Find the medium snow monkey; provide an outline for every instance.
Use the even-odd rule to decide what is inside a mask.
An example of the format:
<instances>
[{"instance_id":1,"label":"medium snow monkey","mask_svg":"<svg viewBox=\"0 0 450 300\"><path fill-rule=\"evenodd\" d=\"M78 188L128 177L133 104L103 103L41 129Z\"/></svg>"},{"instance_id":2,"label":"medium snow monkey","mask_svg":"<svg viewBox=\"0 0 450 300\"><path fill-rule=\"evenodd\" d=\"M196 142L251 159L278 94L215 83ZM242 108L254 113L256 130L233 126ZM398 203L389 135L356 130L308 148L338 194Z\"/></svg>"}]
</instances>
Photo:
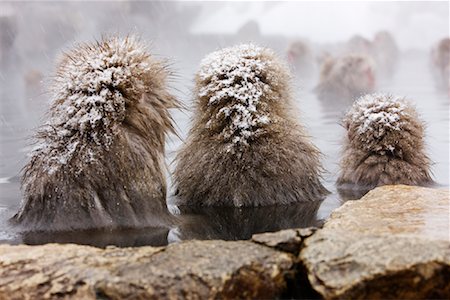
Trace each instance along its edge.
<instances>
[{"instance_id":1,"label":"medium snow monkey","mask_svg":"<svg viewBox=\"0 0 450 300\"><path fill-rule=\"evenodd\" d=\"M168 75L165 65L147 52L145 45L133 37L121 38L114 37L90 44L83 44L64 54L58 66L52 89L53 101L48 114L48 121L40 128L35 136L37 145L31 154L31 159L24 169L22 181L23 199L19 212L11 220L28 230L70 230L96 228L138 227L144 226L164 227L173 221L167 209L164 152L166 134L175 130L168 109L179 106L177 100L167 92L166 82Z\"/></svg>"},{"instance_id":2,"label":"medium snow monkey","mask_svg":"<svg viewBox=\"0 0 450 300\"><path fill-rule=\"evenodd\" d=\"M298 121L289 84L290 76L285 65L281 63L271 50L250 44L243 44L214 52L205 57L196 76L194 121L185 144L177 156L177 164L174 176L178 205L209 206L257 206L292 203L320 199L328 192L320 182L321 166L319 162L320 151L314 146Z\"/></svg>"}]
</instances>

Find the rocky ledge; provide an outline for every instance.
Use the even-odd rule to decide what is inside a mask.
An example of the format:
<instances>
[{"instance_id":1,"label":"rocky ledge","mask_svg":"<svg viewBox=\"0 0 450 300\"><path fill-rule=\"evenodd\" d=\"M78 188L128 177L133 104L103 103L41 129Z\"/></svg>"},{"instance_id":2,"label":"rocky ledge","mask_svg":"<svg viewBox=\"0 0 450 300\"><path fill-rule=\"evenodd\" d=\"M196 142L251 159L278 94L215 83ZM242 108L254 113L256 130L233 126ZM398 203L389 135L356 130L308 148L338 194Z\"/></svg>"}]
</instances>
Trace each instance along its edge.
<instances>
[{"instance_id":1,"label":"rocky ledge","mask_svg":"<svg viewBox=\"0 0 450 300\"><path fill-rule=\"evenodd\" d=\"M306 240L300 258L306 268L309 280L314 289L327 299L412 299L429 298L450 299L450 266L449 191L405 186L384 186L371 191L360 200L349 201L333 212L323 228Z\"/></svg>"},{"instance_id":2,"label":"rocky ledge","mask_svg":"<svg viewBox=\"0 0 450 300\"><path fill-rule=\"evenodd\" d=\"M295 229L255 235L250 241L227 242L223 241L191 241L172 244L166 247L112 248L101 249L87 246L51 244L40 246L0 246L0 299L34 299L57 298L95 299L212 298L324 298L328 299L355 298L450 298L449 191L443 190L402 186L387 186L373 190L360 200L349 201L334 212L322 229Z\"/></svg>"}]
</instances>

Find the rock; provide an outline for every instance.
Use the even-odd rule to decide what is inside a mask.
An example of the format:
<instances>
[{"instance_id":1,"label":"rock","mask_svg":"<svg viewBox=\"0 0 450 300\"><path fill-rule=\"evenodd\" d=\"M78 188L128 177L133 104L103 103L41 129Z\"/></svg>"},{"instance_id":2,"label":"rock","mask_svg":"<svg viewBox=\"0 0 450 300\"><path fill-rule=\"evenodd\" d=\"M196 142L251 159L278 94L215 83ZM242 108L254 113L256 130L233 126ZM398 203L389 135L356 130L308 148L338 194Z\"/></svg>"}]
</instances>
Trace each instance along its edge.
<instances>
[{"instance_id":1,"label":"rock","mask_svg":"<svg viewBox=\"0 0 450 300\"><path fill-rule=\"evenodd\" d=\"M450 298L449 191L425 188L402 186L384 186L370 192L360 200L347 202L333 213L323 228L290 229L277 232L252 235L252 241L187 241L163 247L108 248L104 249L70 244L49 244L41 246L9 245L0 245L0 299L41 299L64 298L91 299L179 299L281 298L308 299L322 297L326 299L423 298Z\"/></svg>"},{"instance_id":2,"label":"rock","mask_svg":"<svg viewBox=\"0 0 450 300\"><path fill-rule=\"evenodd\" d=\"M307 271L312 287L326 299L349 299L400 298L404 299L433 298L450 298L450 256L449 219L449 191L434 189L398 185L400 186L385 186L374 189L360 200L347 202L333 213L322 229L318 231L305 241L300 257Z\"/></svg>"},{"instance_id":3,"label":"rock","mask_svg":"<svg viewBox=\"0 0 450 300\"><path fill-rule=\"evenodd\" d=\"M259 244L281 251L291 253L295 255L293 274L286 277L288 289L282 296L283 299L316 299L321 297L312 287L308 280L306 271L303 265L299 259L298 255L304 244L305 239L313 234L318 229L310 226L309 228L291 229L268 233L256 234L252 236L252 241Z\"/></svg>"},{"instance_id":4,"label":"rock","mask_svg":"<svg viewBox=\"0 0 450 300\"><path fill-rule=\"evenodd\" d=\"M267 247L247 241L228 242L222 241L192 241L171 245L164 248L147 247L133 248L122 248L110 247L105 249L69 244L65 245L49 244L42 246L21 246L0 245L0 299L45 299L49 298L106 299L167 299L186 298L190 299L233 298L269 298L280 297L286 289L286 279L291 272L294 264L292 255L276 251Z\"/></svg>"},{"instance_id":5,"label":"rock","mask_svg":"<svg viewBox=\"0 0 450 300\"><path fill-rule=\"evenodd\" d=\"M282 231L268 233L256 234L252 236L252 241L259 244L265 245L272 248L278 249L278 250L295 254L298 254L301 248L303 242L305 238L311 236L316 230L316 228L310 227L308 228L280 230Z\"/></svg>"}]
</instances>

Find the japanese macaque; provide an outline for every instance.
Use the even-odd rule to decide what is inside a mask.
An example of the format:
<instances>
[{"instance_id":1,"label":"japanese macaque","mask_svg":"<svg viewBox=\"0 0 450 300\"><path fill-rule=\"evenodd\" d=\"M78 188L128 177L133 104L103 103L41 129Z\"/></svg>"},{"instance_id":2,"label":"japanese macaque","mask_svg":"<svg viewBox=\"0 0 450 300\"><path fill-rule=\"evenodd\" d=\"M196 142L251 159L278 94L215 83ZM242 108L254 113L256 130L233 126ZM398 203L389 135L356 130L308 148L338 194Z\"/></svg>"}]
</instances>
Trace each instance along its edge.
<instances>
[{"instance_id":1,"label":"japanese macaque","mask_svg":"<svg viewBox=\"0 0 450 300\"><path fill-rule=\"evenodd\" d=\"M349 39L345 46L345 53L349 54L356 53L354 54L367 55L371 55L372 51L372 46L373 48L372 42L362 36L358 35L354 35L350 40Z\"/></svg>"},{"instance_id":2,"label":"japanese macaque","mask_svg":"<svg viewBox=\"0 0 450 300\"><path fill-rule=\"evenodd\" d=\"M166 206L166 188L164 152L166 134L175 130L168 110L178 106L178 102L167 90L166 82L169 74L164 64L147 52L145 45L133 37L121 38L113 37L89 44L82 44L63 55L57 69L52 90L53 98L47 121L35 135L37 145L31 154L31 159L24 168L22 182L23 199L20 209L11 221L20 225L27 231L56 231L101 228L167 227L173 220Z\"/></svg>"},{"instance_id":3,"label":"japanese macaque","mask_svg":"<svg viewBox=\"0 0 450 300\"><path fill-rule=\"evenodd\" d=\"M311 49L308 44L302 41L298 40L290 44L287 53L288 63L292 68L295 74L299 75L301 77L305 77L311 74L314 70L315 62Z\"/></svg>"},{"instance_id":4,"label":"japanese macaque","mask_svg":"<svg viewBox=\"0 0 450 300\"><path fill-rule=\"evenodd\" d=\"M377 69L378 74L383 77L391 77L395 71L399 55L399 50L397 45L393 37L389 32L385 31L381 31L376 33L373 42L373 56L376 63Z\"/></svg>"},{"instance_id":5,"label":"japanese macaque","mask_svg":"<svg viewBox=\"0 0 450 300\"><path fill-rule=\"evenodd\" d=\"M431 55L432 57L432 63L433 71L438 87L444 90L448 91L450 97L450 38L445 38L440 40L438 44L434 47L433 47Z\"/></svg>"},{"instance_id":6,"label":"japanese macaque","mask_svg":"<svg viewBox=\"0 0 450 300\"><path fill-rule=\"evenodd\" d=\"M332 58L330 57L324 60L321 68L320 81L315 90L320 98L327 99L332 99L345 100L346 103L352 103L354 98L373 91L376 83L375 76L375 69L374 64L371 58L367 56L354 54L356 55L348 55L337 58Z\"/></svg>"},{"instance_id":7,"label":"japanese macaque","mask_svg":"<svg viewBox=\"0 0 450 300\"><path fill-rule=\"evenodd\" d=\"M413 106L402 97L380 94L370 94L362 97L355 102L343 120L343 124L347 132L341 164L341 169L337 184L340 190L363 190L367 191L377 186L393 184L420 185L427 185L432 183L430 172L430 160L425 153L424 136L424 126Z\"/></svg>"},{"instance_id":8,"label":"japanese macaque","mask_svg":"<svg viewBox=\"0 0 450 300\"><path fill-rule=\"evenodd\" d=\"M244 44L213 52L203 59L200 69L196 75L194 120L185 144L176 157L177 164L174 174L174 180L178 205L207 206L261 206L279 204L286 204L320 199L329 192L321 184L320 152L310 141L303 128L298 122L289 85L290 77L286 67L271 50L250 44Z\"/></svg>"},{"instance_id":9,"label":"japanese macaque","mask_svg":"<svg viewBox=\"0 0 450 300\"><path fill-rule=\"evenodd\" d=\"M0 16L0 64L8 63L8 57L12 54L14 45L16 38L18 29L16 13L12 6L8 5L7 3L3 3L1 7Z\"/></svg>"},{"instance_id":10,"label":"japanese macaque","mask_svg":"<svg viewBox=\"0 0 450 300\"><path fill-rule=\"evenodd\" d=\"M24 78L25 88L26 90L28 95L36 94L40 93L42 91L43 79L43 73L36 69L31 69L25 73Z\"/></svg>"}]
</instances>

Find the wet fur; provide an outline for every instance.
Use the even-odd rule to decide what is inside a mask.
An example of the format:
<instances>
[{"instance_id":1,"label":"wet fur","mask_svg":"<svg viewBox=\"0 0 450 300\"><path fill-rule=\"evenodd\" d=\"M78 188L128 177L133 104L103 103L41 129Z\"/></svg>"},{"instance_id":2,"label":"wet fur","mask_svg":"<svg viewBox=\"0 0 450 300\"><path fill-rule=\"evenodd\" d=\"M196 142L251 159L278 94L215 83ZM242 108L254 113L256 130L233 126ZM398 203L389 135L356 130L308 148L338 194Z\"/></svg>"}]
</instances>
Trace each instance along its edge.
<instances>
[{"instance_id":1,"label":"wet fur","mask_svg":"<svg viewBox=\"0 0 450 300\"><path fill-rule=\"evenodd\" d=\"M430 173L430 160L425 153L424 136L424 126L413 106L406 101L407 105L405 111L407 115L403 115L401 121L405 123L400 130L390 130L386 127L386 134L380 139L373 137L370 132L359 133L357 129L361 126L360 122L352 120L350 114L344 119L343 124L347 131L341 163L341 171L337 181L338 187L343 190L347 190L358 189L366 191L378 186L395 184L416 185L428 185L433 183ZM395 145L395 149L391 151L386 149L386 145Z\"/></svg>"},{"instance_id":2,"label":"wet fur","mask_svg":"<svg viewBox=\"0 0 450 300\"><path fill-rule=\"evenodd\" d=\"M270 66L259 76L270 86L270 90L262 95L257 109L267 114L271 119L270 123L257 129L260 133L252 137L247 145L240 145L230 150L228 142L223 136L223 132L231 120L225 117L215 118L221 108L229 106L237 100L230 97L224 105L208 105L211 95L196 96L193 124L186 141L176 158L177 164L174 176L178 204L198 206L260 206L318 200L329 192L320 183L321 166L319 162L320 152L310 141L303 128L297 121L289 83L290 77L285 66L281 64L271 51L266 49L260 53L260 60L270 62ZM206 83L197 74L195 94L199 95L199 91Z\"/></svg>"},{"instance_id":3,"label":"wet fur","mask_svg":"<svg viewBox=\"0 0 450 300\"><path fill-rule=\"evenodd\" d=\"M320 201L312 202L301 202L293 204L256 207L245 207L241 208L229 207L179 207L184 217L184 221L177 229L177 238L182 240L199 239L247 240L251 238L253 234L265 232L272 232L290 228L321 227L321 222L317 216L318 210L322 202Z\"/></svg>"},{"instance_id":4,"label":"wet fur","mask_svg":"<svg viewBox=\"0 0 450 300\"><path fill-rule=\"evenodd\" d=\"M34 152L29 163L24 167L22 180L23 200L19 211L11 220L27 230L67 230L97 228L141 227L148 226L157 227L169 225L173 220L166 207L166 187L164 153L165 135L174 130L168 108L178 107L177 100L166 91L166 81L169 74L164 65L142 50L132 58L139 62L146 63L151 67L143 73L132 73L120 87L108 87L122 94L125 100L125 110L122 120L101 120L109 126L91 128L90 131L99 130L99 136L112 133L112 140L109 146L96 143L90 138L92 132L84 133L74 131L72 138L76 138L82 147L67 163L57 168L55 172L47 172L54 159L58 160L59 148L52 149L50 160L44 151ZM96 43L81 45L64 55L58 67L54 85L58 86L66 81L70 75L70 70L76 63L115 49L122 42L129 51L146 49L143 45L131 37L124 40L117 38L106 39ZM63 128L54 127L55 134L48 130L40 129L35 136L38 142L48 142L55 139L54 135ZM65 99L54 101L49 113L52 118ZM88 153L93 153L97 159L91 161L86 159Z\"/></svg>"}]
</instances>

